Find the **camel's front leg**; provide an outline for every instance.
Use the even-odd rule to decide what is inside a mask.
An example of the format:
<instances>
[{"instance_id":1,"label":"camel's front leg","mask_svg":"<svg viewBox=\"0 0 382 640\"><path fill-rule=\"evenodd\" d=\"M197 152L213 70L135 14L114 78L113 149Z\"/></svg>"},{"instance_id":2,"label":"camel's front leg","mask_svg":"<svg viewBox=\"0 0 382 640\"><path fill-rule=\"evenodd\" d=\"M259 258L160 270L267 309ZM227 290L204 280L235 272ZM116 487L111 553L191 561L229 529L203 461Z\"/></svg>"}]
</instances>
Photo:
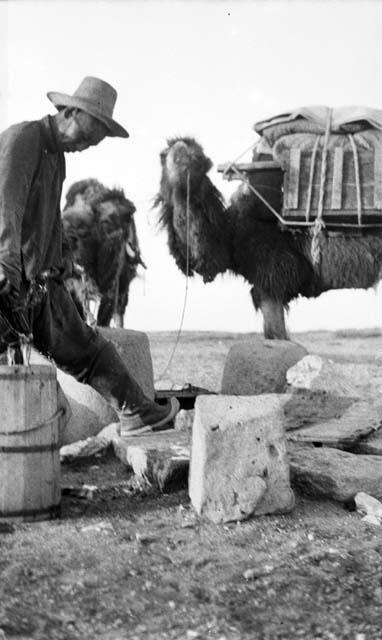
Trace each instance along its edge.
<instances>
[{"instance_id":1,"label":"camel's front leg","mask_svg":"<svg viewBox=\"0 0 382 640\"><path fill-rule=\"evenodd\" d=\"M113 320L115 328L123 328L123 314L118 312L117 312L113 314Z\"/></svg>"},{"instance_id":2,"label":"camel's front leg","mask_svg":"<svg viewBox=\"0 0 382 640\"><path fill-rule=\"evenodd\" d=\"M285 320L285 312L283 304L279 301L265 297L261 301L260 309L263 315L263 323L264 337L268 339L290 340L286 329Z\"/></svg>"},{"instance_id":3,"label":"camel's front leg","mask_svg":"<svg viewBox=\"0 0 382 640\"><path fill-rule=\"evenodd\" d=\"M261 310L263 317L263 325L264 337L267 339L289 340L290 339L286 329L285 320L285 311L283 303L271 297L262 291L253 286L250 291L251 298L256 311Z\"/></svg>"}]
</instances>

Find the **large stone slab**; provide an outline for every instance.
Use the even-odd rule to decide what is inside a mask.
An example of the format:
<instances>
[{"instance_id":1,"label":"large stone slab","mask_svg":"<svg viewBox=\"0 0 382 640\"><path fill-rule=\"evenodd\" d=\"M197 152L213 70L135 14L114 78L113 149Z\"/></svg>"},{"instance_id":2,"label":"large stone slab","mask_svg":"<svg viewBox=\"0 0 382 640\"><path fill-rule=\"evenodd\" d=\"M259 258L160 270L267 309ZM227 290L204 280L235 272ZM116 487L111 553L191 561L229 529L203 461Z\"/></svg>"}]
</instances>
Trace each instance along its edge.
<instances>
[{"instance_id":1,"label":"large stone slab","mask_svg":"<svg viewBox=\"0 0 382 640\"><path fill-rule=\"evenodd\" d=\"M105 338L113 343L125 364L145 393L150 399L154 399L155 393L154 389L153 368L149 341L147 335L142 332L120 328L98 327L97 329Z\"/></svg>"},{"instance_id":2,"label":"large stone slab","mask_svg":"<svg viewBox=\"0 0 382 640\"><path fill-rule=\"evenodd\" d=\"M324 391L333 395L364 398L381 397L382 391L382 367L376 364L340 363L315 355L307 355L287 371L287 382L292 388Z\"/></svg>"},{"instance_id":3,"label":"large stone slab","mask_svg":"<svg viewBox=\"0 0 382 640\"><path fill-rule=\"evenodd\" d=\"M260 396L198 396L195 405L195 415L192 438L192 450L189 481L189 492L192 503L197 513L217 523L245 519L251 516L269 513L280 513L290 511L294 504L294 497L290 487L285 435L283 425L283 407L288 397L269 395Z\"/></svg>"},{"instance_id":4,"label":"large stone slab","mask_svg":"<svg viewBox=\"0 0 382 640\"><path fill-rule=\"evenodd\" d=\"M316 424L303 427L288 432L287 436L289 440L311 442L324 444L341 448L344 447L348 448L353 446L368 435L376 432L382 425L382 401L374 402L357 401L344 411L342 416L325 421Z\"/></svg>"},{"instance_id":5,"label":"large stone slab","mask_svg":"<svg viewBox=\"0 0 382 640\"><path fill-rule=\"evenodd\" d=\"M171 429L155 433L149 433L138 436L120 437L114 437L112 442L116 456L124 463L130 467L138 477L143 478L162 491L167 491L186 486L188 477L190 454L190 433Z\"/></svg>"},{"instance_id":6,"label":"large stone slab","mask_svg":"<svg viewBox=\"0 0 382 640\"><path fill-rule=\"evenodd\" d=\"M280 393L284 391L286 386L286 373L291 367L307 354L306 348L290 341L272 340L266 340L259 337L249 341L238 342L229 350L224 368L221 387L221 394L255 395L266 393Z\"/></svg>"},{"instance_id":7,"label":"large stone slab","mask_svg":"<svg viewBox=\"0 0 382 640\"><path fill-rule=\"evenodd\" d=\"M60 442L61 446L66 445L95 436L106 426L119 420L118 416L114 408L96 391L88 385L80 383L74 378L68 374L57 368L57 379L65 395L69 405L71 414L67 424L61 429L61 438ZM31 363L41 364L46 363L53 364L43 356L33 349L31 355Z\"/></svg>"},{"instance_id":8,"label":"large stone slab","mask_svg":"<svg viewBox=\"0 0 382 640\"><path fill-rule=\"evenodd\" d=\"M359 455L329 447L317 447L292 444L288 446L292 485L293 487L313 496L324 496L342 502L347 502L353 499L358 492L365 492L378 499L382 498L382 457L371 455Z\"/></svg>"},{"instance_id":9,"label":"large stone slab","mask_svg":"<svg viewBox=\"0 0 382 640\"><path fill-rule=\"evenodd\" d=\"M96 391L88 385L81 384L71 376L57 369L57 378L62 388L69 403L72 415L64 430L63 429L61 444L65 445L97 435L104 427L119 420L118 416L114 408Z\"/></svg>"}]
</instances>

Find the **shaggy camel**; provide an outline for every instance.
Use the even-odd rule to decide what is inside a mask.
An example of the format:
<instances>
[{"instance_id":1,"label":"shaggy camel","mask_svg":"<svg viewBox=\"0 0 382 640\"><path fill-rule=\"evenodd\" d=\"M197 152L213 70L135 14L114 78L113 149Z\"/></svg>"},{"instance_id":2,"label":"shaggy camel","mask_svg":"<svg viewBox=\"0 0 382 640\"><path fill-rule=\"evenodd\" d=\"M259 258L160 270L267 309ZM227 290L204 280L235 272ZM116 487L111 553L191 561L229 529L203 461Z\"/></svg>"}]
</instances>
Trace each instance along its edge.
<instances>
[{"instance_id":1,"label":"shaggy camel","mask_svg":"<svg viewBox=\"0 0 382 640\"><path fill-rule=\"evenodd\" d=\"M229 206L225 205L222 196L206 174L213 164L205 155L201 146L193 138L176 138L168 141L168 146L161 154L162 173L159 192L154 203L160 208L160 223L167 231L169 248L179 268L186 274L187 240L187 220L188 216L189 276L195 272L203 276L205 282L211 282L217 274L228 270L243 277L252 285L251 294L256 310L261 310L264 322L264 337L271 339L288 339L285 323L284 309L288 309L288 303L299 296L316 297L327 290L350 288L370 288L381 279L382 253L382 231L377 231L329 234L323 233L321 239L321 259L318 265L313 264L311 256L312 235L308 230L293 230L282 228L263 203L242 185L233 195ZM261 177L263 193L280 212L281 206L281 179L274 174Z\"/></svg>"},{"instance_id":2,"label":"shaggy camel","mask_svg":"<svg viewBox=\"0 0 382 640\"><path fill-rule=\"evenodd\" d=\"M98 300L99 304L96 322L100 326L108 326L113 318L116 326L123 327L123 319L128 300L130 283L137 274L137 264L144 265L141 257L134 218L135 206L126 198L122 189L108 189L96 180L89 179L74 183L68 191L62 216L64 231L77 268L77 275L69 280L68 287L83 317L89 312L89 299Z\"/></svg>"}]
</instances>

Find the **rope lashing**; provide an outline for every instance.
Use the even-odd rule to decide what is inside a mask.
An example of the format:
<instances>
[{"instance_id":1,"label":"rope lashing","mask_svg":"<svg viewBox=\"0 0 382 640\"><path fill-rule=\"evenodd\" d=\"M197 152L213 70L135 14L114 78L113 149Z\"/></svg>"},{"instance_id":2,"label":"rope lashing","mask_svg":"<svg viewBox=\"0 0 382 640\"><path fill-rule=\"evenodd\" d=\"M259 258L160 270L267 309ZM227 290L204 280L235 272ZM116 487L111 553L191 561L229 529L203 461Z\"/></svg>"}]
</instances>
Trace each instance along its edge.
<instances>
[{"instance_id":1,"label":"rope lashing","mask_svg":"<svg viewBox=\"0 0 382 640\"><path fill-rule=\"evenodd\" d=\"M315 165L316 157L320 139L318 135L313 148L310 167L309 179L307 199L306 212L306 222L309 222L311 208L311 204L313 188L313 182L315 169Z\"/></svg>"},{"instance_id":2,"label":"rope lashing","mask_svg":"<svg viewBox=\"0 0 382 640\"><path fill-rule=\"evenodd\" d=\"M173 348L166 366L157 379L163 379L171 364L178 346L183 325L187 302L189 282L189 273L190 251L190 241L189 237L190 223L190 174L189 170L187 174L186 207L186 280L184 297L182 310L180 324Z\"/></svg>"},{"instance_id":3,"label":"rope lashing","mask_svg":"<svg viewBox=\"0 0 382 640\"><path fill-rule=\"evenodd\" d=\"M320 184L318 208L317 215L313 228L311 250L313 265L318 265L321 254L320 238L322 232L325 227L325 223L323 219L323 214L327 165L327 158L328 146L332 117L332 109L329 109L327 115L325 131L323 144L321 165Z\"/></svg>"},{"instance_id":4,"label":"rope lashing","mask_svg":"<svg viewBox=\"0 0 382 640\"><path fill-rule=\"evenodd\" d=\"M357 199L357 209L358 225L362 227L362 207L361 184L360 179L359 160L357 147L353 136L354 135L348 134L348 138L350 142L352 149L354 161L355 176Z\"/></svg>"},{"instance_id":5,"label":"rope lashing","mask_svg":"<svg viewBox=\"0 0 382 640\"><path fill-rule=\"evenodd\" d=\"M313 265L318 265L320 261L321 253L321 241L320 243L321 232L325 229L326 225L322 218L317 217L314 224L312 228L311 254Z\"/></svg>"},{"instance_id":6,"label":"rope lashing","mask_svg":"<svg viewBox=\"0 0 382 640\"><path fill-rule=\"evenodd\" d=\"M223 175L227 172L225 171L235 173L239 177L241 181L248 185L249 188L254 194L275 216L281 224L287 227L295 227L299 228L304 227L314 227L316 223L315 221L297 221L287 220L282 217L269 203L250 182L244 173L237 168L234 164L230 164L222 175ZM325 227L336 226L334 227L353 228L359 228L359 224L335 222L337 223L326 223ZM382 228L382 223L367 224L363 223L361 228Z\"/></svg>"},{"instance_id":7,"label":"rope lashing","mask_svg":"<svg viewBox=\"0 0 382 640\"><path fill-rule=\"evenodd\" d=\"M248 152L253 150L255 146L259 143L256 141L257 142L253 143L247 148L237 156L231 162L226 168L223 173L222 176L223 180L225 178L229 180L231 179L229 175L230 172L232 167Z\"/></svg>"},{"instance_id":8,"label":"rope lashing","mask_svg":"<svg viewBox=\"0 0 382 640\"><path fill-rule=\"evenodd\" d=\"M250 182L248 178L241 172L237 168L234 164L231 164L224 173L223 175L228 171L235 173L241 180L247 184L250 189L264 205L266 205L269 210L274 214L281 224L285 225L288 224L281 215L277 212L261 194Z\"/></svg>"}]
</instances>

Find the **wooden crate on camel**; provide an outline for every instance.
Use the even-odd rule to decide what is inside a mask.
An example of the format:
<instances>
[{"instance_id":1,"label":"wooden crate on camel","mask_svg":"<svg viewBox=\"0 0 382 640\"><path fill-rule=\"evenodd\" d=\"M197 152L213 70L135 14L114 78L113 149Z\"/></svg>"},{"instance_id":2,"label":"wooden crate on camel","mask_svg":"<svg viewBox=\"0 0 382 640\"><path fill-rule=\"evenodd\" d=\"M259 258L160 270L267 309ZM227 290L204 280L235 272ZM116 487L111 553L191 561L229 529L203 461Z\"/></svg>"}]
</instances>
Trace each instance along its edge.
<instances>
[{"instance_id":1,"label":"wooden crate on camel","mask_svg":"<svg viewBox=\"0 0 382 640\"><path fill-rule=\"evenodd\" d=\"M253 162L244 164L225 164L218 168L229 179L240 179L268 205L269 216L275 215L284 226L313 226L321 228L352 229L382 226L382 111L364 107L344 107L335 109L320 107L305 107L256 123L254 129L261 136L253 155Z\"/></svg>"}]
</instances>

